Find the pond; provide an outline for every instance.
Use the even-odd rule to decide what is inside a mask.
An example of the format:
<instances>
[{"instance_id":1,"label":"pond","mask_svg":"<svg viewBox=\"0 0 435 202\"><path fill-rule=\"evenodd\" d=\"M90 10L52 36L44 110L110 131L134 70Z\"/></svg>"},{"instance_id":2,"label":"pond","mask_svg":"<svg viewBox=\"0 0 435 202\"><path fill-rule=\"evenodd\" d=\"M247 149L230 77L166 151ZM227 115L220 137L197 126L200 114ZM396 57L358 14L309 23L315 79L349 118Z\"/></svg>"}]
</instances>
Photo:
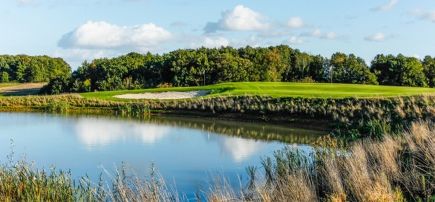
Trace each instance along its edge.
<instances>
[{"instance_id":1,"label":"pond","mask_svg":"<svg viewBox=\"0 0 435 202\"><path fill-rule=\"evenodd\" d=\"M326 132L313 130L298 129L260 123L249 123L199 118L159 117L141 121L110 117L75 115L68 116L32 113L0 113L0 164L9 162L8 155L12 154L13 160L25 160L34 163L34 167L48 169L54 166L59 169L71 171L74 178L78 178L86 175L96 181L101 173L113 173L116 168L125 165L139 176L147 176L153 164L165 179L169 186L174 186L179 193L189 196L200 191L207 191L215 177L225 177L233 187L246 181L245 170L247 166L260 166L262 157L273 155L274 151L281 149L288 145L293 145L306 150L311 150L310 144Z\"/></svg>"}]
</instances>

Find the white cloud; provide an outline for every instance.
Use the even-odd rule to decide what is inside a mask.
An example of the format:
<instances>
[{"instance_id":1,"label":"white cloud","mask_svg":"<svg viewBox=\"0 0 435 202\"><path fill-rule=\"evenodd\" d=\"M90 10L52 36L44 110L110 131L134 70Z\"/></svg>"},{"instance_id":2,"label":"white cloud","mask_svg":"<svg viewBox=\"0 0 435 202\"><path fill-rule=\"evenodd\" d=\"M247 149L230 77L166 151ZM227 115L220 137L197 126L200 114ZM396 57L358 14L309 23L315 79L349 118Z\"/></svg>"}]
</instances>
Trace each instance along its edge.
<instances>
[{"instance_id":1,"label":"white cloud","mask_svg":"<svg viewBox=\"0 0 435 202\"><path fill-rule=\"evenodd\" d=\"M412 57L414 57L418 59L424 59L418 54L413 54Z\"/></svg>"},{"instance_id":2,"label":"white cloud","mask_svg":"<svg viewBox=\"0 0 435 202\"><path fill-rule=\"evenodd\" d=\"M337 38L337 34L334 32L327 32L323 37L326 39L332 39L330 40L335 39Z\"/></svg>"},{"instance_id":3,"label":"white cloud","mask_svg":"<svg viewBox=\"0 0 435 202\"><path fill-rule=\"evenodd\" d=\"M238 138L225 138L223 141L222 147L226 153L230 154L232 156L233 160L240 163L254 155L260 151L265 145L264 143L258 141L246 139Z\"/></svg>"},{"instance_id":4,"label":"white cloud","mask_svg":"<svg viewBox=\"0 0 435 202\"><path fill-rule=\"evenodd\" d=\"M203 41L202 47L203 46L209 48L216 48L224 46L224 47L229 46L230 43L229 40L224 37L205 37Z\"/></svg>"},{"instance_id":5,"label":"white cloud","mask_svg":"<svg viewBox=\"0 0 435 202\"><path fill-rule=\"evenodd\" d=\"M295 45L304 43L304 40L300 37L296 36L292 36L285 42L291 45Z\"/></svg>"},{"instance_id":6,"label":"white cloud","mask_svg":"<svg viewBox=\"0 0 435 202\"><path fill-rule=\"evenodd\" d=\"M433 23L435 23L435 11L426 11L418 9L413 11L412 10L411 14L420 18L421 19L429 21Z\"/></svg>"},{"instance_id":7,"label":"white cloud","mask_svg":"<svg viewBox=\"0 0 435 202\"><path fill-rule=\"evenodd\" d=\"M369 36L366 36L364 39L367 41L377 42L381 42L385 41L387 37L386 37L384 33L376 33Z\"/></svg>"},{"instance_id":8,"label":"white cloud","mask_svg":"<svg viewBox=\"0 0 435 202\"><path fill-rule=\"evenodd\" d=\"M398 4L399 0L388 0L388 2L387 3L374 8L371 10L378 11L388 11L392 9Z\"/></svg>"},{"instance_id":9,"label":"white cloud","mask_svg":"<svg viewBox=\"0 0 435 202\"><path fill-rule=\"evenodd\" d=\"M265 17L259 13L253 10L242 5L237 5L233 10L229 10L222 13L222 18L218 22L214 22L208 23L204 29L207 32L215 32L219 30L234 31L254 31L267 30L270 26L266 21Z\"/></svg>"},{"instance_id":10,"label":"white cloud","mask_svg":"<svg viewBox=\"0 0 435 202\"><path fill-rule=\"evenodd\" d=\"M60 57L65 59L70 65L73 69L77 68L81 65L83 61L87 60L89 61L97 58L108 57L112 57L120 54L112 50L108 50L86 49L59 49L55 51L54 50L53 56L56 57Z\"/></svg>"},{"instance_id":11,"label":"white cloud","mask_svg":"<svg viewBox=\"0 0 435 202\"><path fill-rule=\"evenodd\" d=\"M291 28L300 28L304 26L304 22L303 22L302 18L298 17L293 17L289 19L287 23L287 26Z\"/></svg>"},{"instance_id":12,"label":"white cloud","mask_svg":"<svg viewBox=\"0 0 435 202\"><path fill-rule=\"evenodd\" d=\"M90 49L126 49L138 50L149 49L167 41L171 38L172 34L163 28L151 23L135 26L127 27L129 26L120 26L101 21L96 22L92 21L89 21L81 26L69 33L65 34L59 42L59 46L65 48Z\"/></svg>"},{"instance_id":13,"label":"white cloud","mask_svg":"<svg viewBox=\"0 0 435 202\"><path fill-rule=\"evenodd\" d=\"M164 137L169 134L170 128L166 126L158 126L150 124L138 123L126 123L115 121L106 120L94 118L84 118L77 121L75 126L75 130L77 134L77 138L81 141L80 142L90 148L98 146L103 147L117 142L122 141L133 138L139 140L145 144L153 144ZM103 133L100 131L106 131Z\"/></svg>"},{"instance_id":14,"label":"white cloud","mask_svg":"<svg viewBox=\"0 0 435 202\"><path fill-rule=\"evenodd\" d=\"M334 32L323 32L319 29L316 29L314 30L310 33L306 33L301 35L303 36L307 36L316 38L323 39L333 40L337 38L337 34Z\"/></svg>"}]
</instances>

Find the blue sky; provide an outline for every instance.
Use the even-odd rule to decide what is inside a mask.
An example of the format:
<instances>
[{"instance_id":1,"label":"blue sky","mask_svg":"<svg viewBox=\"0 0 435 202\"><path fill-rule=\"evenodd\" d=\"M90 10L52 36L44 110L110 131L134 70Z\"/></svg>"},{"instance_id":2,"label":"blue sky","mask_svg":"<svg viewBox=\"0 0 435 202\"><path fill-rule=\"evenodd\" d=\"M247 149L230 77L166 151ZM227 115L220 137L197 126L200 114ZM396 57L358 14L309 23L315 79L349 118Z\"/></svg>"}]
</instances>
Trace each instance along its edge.
<instances>
[{"instance_id":1,"label":"blue sky","mask_svg":"<svg viewBox=\"0 0 435 202\"><path fill-rule=\"evenodd\" d=\"M364 58L369 62L377 53L394 54L402 53L406 55L420 57L427 55L435 55L435 0L269 0L237 1L233 0L62 0L0 0L0 54L15 54L46 55L62 57L75 69L83 60L101 57L110 57L134 51L143 52L163 53L180 48L186 48L230 46L239 47L248 45L255 46L264 46L285 44L313 54L320 54L328 57L336 51L355 54Z\"/></svg>"}]
</instances>

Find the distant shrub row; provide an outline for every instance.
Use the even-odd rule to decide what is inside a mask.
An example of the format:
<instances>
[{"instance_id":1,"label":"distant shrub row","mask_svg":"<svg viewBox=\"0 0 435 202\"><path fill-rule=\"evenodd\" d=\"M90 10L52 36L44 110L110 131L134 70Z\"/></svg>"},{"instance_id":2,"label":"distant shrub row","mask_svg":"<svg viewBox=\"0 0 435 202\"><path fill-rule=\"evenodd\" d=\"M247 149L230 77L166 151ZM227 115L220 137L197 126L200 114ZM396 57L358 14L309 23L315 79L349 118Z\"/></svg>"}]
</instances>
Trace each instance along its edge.
<instances>
[{"instance_id":1,"label":"distant shrub row","mask_svg":"<svg viewBox=\"0 0 435 202\"><path fill-rule=\"evenodd\" d=\"M422 61L413 57L382 55L376 56L369 67L363 59L352 54L335 53L329 59L318 55L313 55L282 45L268 48L257 48L247 47L238 49L227 47L210 49L206 48L194 49L183 49L160 55L131 53L120 57L96 59L90 62L85 61L70 77L60 77L53 79L45 89L45 93L52 94L63 92L77 92L100 91L154 87L161 85L170 86L193 86L213 84L223 82L254 81L290 81L349 83L390 85L409 86L435 86L435 58L427 57Z\"/></svg>"},{"instance_id":2,"label":"distant shrub row","mask_svg":"<svg viewBox=\"0 0 435 202\"><path fill-rule=\"evenodd\" d=\"M68 77L71 73L71 68L63 59L59 58L53 58L46 56L35 56L19 55L15 56L7 55L0 55L0 83L11 82L47 82L51 79L61 77Z\"/></svg>"}]
</instances>

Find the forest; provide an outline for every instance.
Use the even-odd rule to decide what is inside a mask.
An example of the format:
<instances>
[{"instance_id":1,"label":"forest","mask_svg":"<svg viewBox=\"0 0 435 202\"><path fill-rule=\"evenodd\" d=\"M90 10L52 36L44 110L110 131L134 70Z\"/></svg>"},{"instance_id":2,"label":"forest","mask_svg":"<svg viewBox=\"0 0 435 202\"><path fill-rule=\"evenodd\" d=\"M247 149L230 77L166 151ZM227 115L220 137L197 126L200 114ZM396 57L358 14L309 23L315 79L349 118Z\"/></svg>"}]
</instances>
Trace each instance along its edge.
<instances>
[{"instance_id":1,"label":"forest","mask_svg":"<svg viewBox=\"0 0 435 202\"><path fill-rule=\"evenodd\" d=\"M27 83L32 82L47 82L51 79L64 76L67 76L71 74L71 68L63 59L59 58L54 58L46 56L36 56L18 55L14 56L8 55L0 55L0 83L15 82Z\"/></svg>"},{"instance_id":2,"label":"forest","mask_svg":"<svg viewBox=\"0 0 435 202\"><path fill-rule=\"evenodd\" d=\"M229 47L215 48L182 49L163 54L145 53L147 54L131 53L113 58L102 58L84 62L72 74L70 68L61 58L52 58L45 56L0 56L0 82L7 82L13 81L22 82L49 82L42 91L45 94L56 94L64 92L85 92L148 88L148 87L193 86L207 85L225 82L256 81L311 82L345 83L402 86L435 87L435 57L427 56L422 60L412 57L408 57L400 54L396 56L379 54L369 64L360 57L353 54L335 53L329 58L318 55L309 54L285 45L263 48L246 47L237 49Z\"/></svg>"}]
</instances>

